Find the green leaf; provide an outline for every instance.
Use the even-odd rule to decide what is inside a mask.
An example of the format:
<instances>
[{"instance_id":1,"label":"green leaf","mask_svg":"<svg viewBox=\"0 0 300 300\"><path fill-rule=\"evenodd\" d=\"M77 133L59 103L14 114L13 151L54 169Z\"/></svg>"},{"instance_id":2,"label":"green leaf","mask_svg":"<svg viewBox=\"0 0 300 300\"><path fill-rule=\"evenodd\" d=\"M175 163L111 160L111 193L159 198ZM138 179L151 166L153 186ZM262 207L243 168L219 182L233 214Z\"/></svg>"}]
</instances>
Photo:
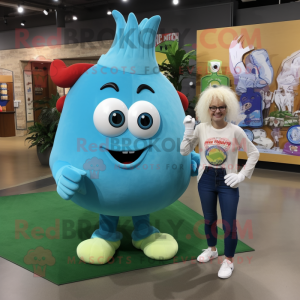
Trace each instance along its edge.
<instances>
[{"instance_id":1,"label":"green leaf","mask_svg":"<svg viewBox=\"0 0 300 300\"><path fill-rule=\"evenodd\" d=\"M185 51L183 50L178 50L176 53L175 58L176 68L178 68L178 73L179 73L183 71L182 68L182 60L185 54ZM181 67L181 71L180 69Z\"/></svg>"},{"instance_id":2,"label":"green leaf","mask_svg":"<svg viewBox=\"0 0 300 300\"><path fill-rule=\"evenodd\" d=\"M175 69L177 64L176 63L175 57L171 55L168 53L166 53L167 59L168 59L171 66L173 69L175 66Z\"/></svg>"},{"instance_id":3,"label":"green leaf","mask_svg":"<svg viewBox=\"0 0 300 300\"><path fill-rule=\"evenodd\" d=\"M184 59L182 60L191 59L191 56L194 56L195 51L193 51L195 50L191 51L185 54L183 58Z\"/></svg>"},{"instance_id":4,"label":"green leaf","mask_svg":"<svg viewBox=\"0 0 300 300\"><path fill-rule=\"evenodd\" d=\"M172 49L175 54L178 50L178 45L179 47L178 42L176 39L175 41L173 41L172 45Z\"/></svg>"},{"instance_id":5,"label":"green leaf","mask_svg":"<svg viewBox=\"0 0 300 300\"><path fill-rule=\"evenodd\" d=\"M51 146L52 145L48 143L44 145L40 148L40 153L43 153L47 148Z\"/></svg>"},{"instance_id":6,"label":"green leaf","mask_svg":"<svg viewBox=\"0 0 300 300\"><path fill-rule=\"evenodd\" d=\"M33 110L36 111L44 109L41 107L39 107L35 108L34 106Z\"/></svg>"}]
</instances>

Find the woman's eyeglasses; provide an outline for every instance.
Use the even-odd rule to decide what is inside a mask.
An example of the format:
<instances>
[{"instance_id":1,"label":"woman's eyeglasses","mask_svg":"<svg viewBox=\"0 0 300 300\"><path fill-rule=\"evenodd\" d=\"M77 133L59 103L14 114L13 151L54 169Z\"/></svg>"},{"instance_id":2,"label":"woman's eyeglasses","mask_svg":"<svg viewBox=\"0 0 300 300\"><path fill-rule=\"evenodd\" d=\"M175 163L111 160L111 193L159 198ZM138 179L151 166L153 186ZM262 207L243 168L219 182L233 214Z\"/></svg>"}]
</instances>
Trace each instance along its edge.
<instances>
[{"instance_id":1,"label":"woman's eyeglasses","mask_svg":"<svg viewBox=\"0 0 300 300\"><path fill-rule=\"evenodd\" d=\"M221 112L224 112L225 111L227 107L225 106L215 107L217 106L213 106L208 108L213 112L217 111L218 108Z\"/></svg>"}]
</instances>

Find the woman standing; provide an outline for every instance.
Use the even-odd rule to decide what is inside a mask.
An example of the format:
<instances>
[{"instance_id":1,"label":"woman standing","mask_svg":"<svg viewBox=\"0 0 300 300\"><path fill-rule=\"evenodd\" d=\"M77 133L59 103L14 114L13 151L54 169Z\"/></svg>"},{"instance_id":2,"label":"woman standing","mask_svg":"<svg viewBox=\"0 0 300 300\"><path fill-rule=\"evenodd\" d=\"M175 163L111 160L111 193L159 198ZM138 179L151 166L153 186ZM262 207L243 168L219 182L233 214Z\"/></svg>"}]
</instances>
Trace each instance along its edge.
<instances>
[{"instance_id":1,"label":"woman standing","mask_svg":"<svg viewBox=\"0 0 300 300\"><path fill-rule=\"evenodd\" d=\"M201 163L198 172L198 189L205 220L205 231L208 247L197 259L200 262L205 262L218 257L218 252L216 247L217 241L217 196L219 196L223 227L225 234L225 258L218 273L219 278L229 278L234 268L233 263L233 259L237 243L236 216L239 197L239 193L238 184L243 181L247 176L250 179L259 157L259 152L247 137L243 129L230 122L237 120L239 113L239 104L235 94L229 87L223 86L217 87L209 87L202 93L195 109L197 116L201 122L194 130L195 124L195 119L190 116L186 116L184 120L185 130L183 140L180 147L180 151L182 155L188 155L198 144ZM240 172L237 174L238 152L241 147L247 154L248 158L247 162Z\"/></svg>"}]
</instances>

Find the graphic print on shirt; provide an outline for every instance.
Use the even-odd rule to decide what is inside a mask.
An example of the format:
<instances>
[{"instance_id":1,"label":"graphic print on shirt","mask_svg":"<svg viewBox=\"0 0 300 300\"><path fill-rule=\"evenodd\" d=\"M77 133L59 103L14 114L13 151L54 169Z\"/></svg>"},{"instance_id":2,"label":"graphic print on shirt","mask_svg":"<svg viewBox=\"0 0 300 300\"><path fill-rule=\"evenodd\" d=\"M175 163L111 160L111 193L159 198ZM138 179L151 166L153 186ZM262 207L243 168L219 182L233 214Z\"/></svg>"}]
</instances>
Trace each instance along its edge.
<instances>
[{"instance_id":1,"label":"graphic print on shirt","mask_svg":"<svg viewBox=\"0 0 300 300\"><path fill-rule=\"evenodd\" d=\"M223 164L226 161L227 157L227 152L231 145L231 143L229 139L223 138L213 137L215 138L210 138L206 140L204 144L205 150L205 156L207 160L211 165L215 166L219 166Z\"/></svg>"}]
</instances>

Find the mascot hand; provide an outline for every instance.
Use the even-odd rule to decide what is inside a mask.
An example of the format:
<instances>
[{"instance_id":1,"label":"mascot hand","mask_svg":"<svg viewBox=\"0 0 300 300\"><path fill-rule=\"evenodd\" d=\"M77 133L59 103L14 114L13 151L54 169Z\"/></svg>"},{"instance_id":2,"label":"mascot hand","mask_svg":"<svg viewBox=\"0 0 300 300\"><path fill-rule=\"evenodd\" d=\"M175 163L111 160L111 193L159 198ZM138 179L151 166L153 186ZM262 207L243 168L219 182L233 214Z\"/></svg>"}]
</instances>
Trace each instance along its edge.
<instances>
[{"instance_id":1,"label":"mascot hand","mask_svg":"<svg viewBox=\"0 0 300 300\"><path fill-rule=\"evenodd\" d=\"M74 167L70 165L64 167L60 170L60 174L59 177L57 181L57 191L58 193L63 199L68 200L72 198L72 197L79 188L79 185L82 179L87 173L84 171Z\"/></svg>"},{"instance_id":2,"label":"mascot hand","mask_svg":"<svg viewBox=\"0 0 300 300\"><path fill-rule=\"evenodd\" d=\"M186 116L183 122L183 123L185 127L185 133L188 134L192 134L193 136L195 124L195 119L193 118L189 115L187 116Z\"/></svg>"},{"instance_id":3,"label":"mascot hand","mask_svg":"<svg viewBox=\"0 0 300 300\"><path fill-rule=\"evenodd\" d=\"M237 184L241 182L245 179L245 176L241 173L235 174L237 173L229 173L231 174L227 174L224 178L225 180L225 184L228 186L233 187Z\"/></svg>"},{"instance_id":4,"label":"mascot hand","mask_svg":"<svg viewBox=\"0 0 300 300\"><path fill-rule=\"evenodd\" d=\"M191 176L196 176L198 175L198 171L200 164L200 155L194 151L192 152L191 153Z\"/></svg>"}]
</instances>

